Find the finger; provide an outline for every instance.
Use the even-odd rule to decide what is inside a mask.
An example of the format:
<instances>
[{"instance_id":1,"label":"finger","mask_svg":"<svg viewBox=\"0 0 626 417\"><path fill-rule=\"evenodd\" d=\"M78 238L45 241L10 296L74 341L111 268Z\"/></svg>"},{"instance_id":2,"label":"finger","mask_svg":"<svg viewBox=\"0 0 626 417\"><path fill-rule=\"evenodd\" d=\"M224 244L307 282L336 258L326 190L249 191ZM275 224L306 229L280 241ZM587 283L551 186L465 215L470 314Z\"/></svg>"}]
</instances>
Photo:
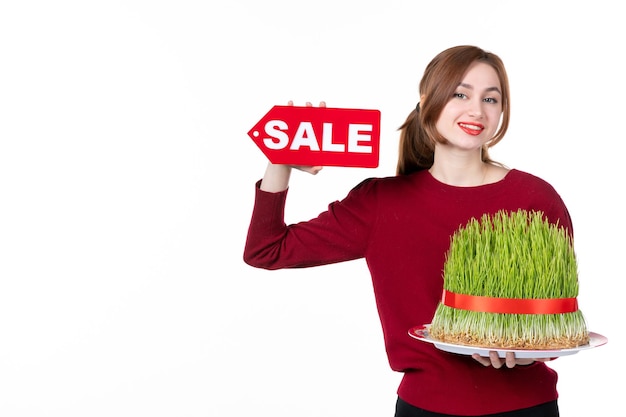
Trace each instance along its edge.
<instances>
[{"instance_id":1,"label":"finger","mask_svg":"<svg viewBox=\"0 0 626 417\"><path fill-rule=\"evenodd\" d=\"M478 362L482 365L486 367L486 366L490 366L491 362L490 362L489 358L483 357L476 353L474 353L473 355L472 353L472 358Z\"/></svg>"},{"instance_id":2,"label":"finger","mask_svg":"<svg viewBox=\"0 0 626 417\"><path fill-rule=\"evenodd\" d=\"M506 355L505 361L507 368L511 368L515 367L516 363L516 361L515 354L512 352L507 352Z\"/></svg>"},{"instance_id":3,"label":"finger","mask_svg":"<svg viewBox=\"0 0 626 417\"><path fill-rule=\"evenodd\" d=\"M320 172L323 168L323 166L307 166L293 165L292 168L298 169L298 170L309 173L315 175Z\"/></svg>"},{"instance_id":4,"label":"finger","mask_svg":"<svg viewBox=\"0 0 626 417\"><path fill-rule=\"evenodd\" d=\"M325 101L321 101L319 105L319 107L323 107L324 108L326 107L326 103Z\"/></svg>"},{"instance_id":5,"label":"finger","mask_svg":"<svg viewBox=\"0 0 626 417\"><path fill-rule=\"evenodd\" d=\"M312 107L312 103L310 102L306 102L305 106L308 107Z\"/></svg>"},{"instance_id":6,"label":"finger","mask_svg":"<svg viewBox=\"0 0 626 417\"><path fill-rule=\"evenodd\" d=\"M318 174L323 168L322 166L312 166L307 169L308 172L314 175Z\"/></svg>"},{"instance_id":7,"label":"finger","mask_svg":"<svg viewBox=\"0 0 626 417\"><path fill-rule=\"evenodd\" d=\"M516 359L515 361L516 365L524 365L522 366L530 365L536 361L544 361L540 359L538 360L537 360L530 358L523 358L519 359Z\"/></svg>"},{"instance_id":8,"label":"finger","mask_svg":"<svg viewBox=\"0 0 626 417\"><path fill-rule=\"evenodd\" d=\"M491 361L491 365L496 369L497 369L501 368L504 362L499 358L498 354L499 353L495 351L491 351L490 350L489 355Z\"/></svg>"}]
</instances>

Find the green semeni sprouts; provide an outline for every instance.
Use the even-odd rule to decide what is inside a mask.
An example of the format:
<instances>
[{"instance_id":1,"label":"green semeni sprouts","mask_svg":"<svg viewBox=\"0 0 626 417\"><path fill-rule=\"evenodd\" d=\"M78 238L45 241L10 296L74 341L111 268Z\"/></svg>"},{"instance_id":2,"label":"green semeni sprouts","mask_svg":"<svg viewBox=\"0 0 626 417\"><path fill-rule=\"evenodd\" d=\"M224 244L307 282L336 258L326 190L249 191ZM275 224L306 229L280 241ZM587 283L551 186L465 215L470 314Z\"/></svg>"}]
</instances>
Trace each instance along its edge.
<instances>
[{"instance_id":1,"label":"green semeni sprouts","mask_svg":"<svg viewBox=\"0 0 626 417\"><path fill-rule=\"evenodd\" d=\"M566 230L545 220L542 212L519 210L515 212L500 211L494 215L484 215L480 220L472 219L452 236L444 267L444 289L452 293L476 296L511 299L576 299L579 290L577 264L572 242ZM453 307L439 303L429 330L433 338L447 342L488 347L523 349L560 349L579 346L588 343L588 333L584 317L579 310L549 314L498 313Z\"/></svg>"}]
</instances>

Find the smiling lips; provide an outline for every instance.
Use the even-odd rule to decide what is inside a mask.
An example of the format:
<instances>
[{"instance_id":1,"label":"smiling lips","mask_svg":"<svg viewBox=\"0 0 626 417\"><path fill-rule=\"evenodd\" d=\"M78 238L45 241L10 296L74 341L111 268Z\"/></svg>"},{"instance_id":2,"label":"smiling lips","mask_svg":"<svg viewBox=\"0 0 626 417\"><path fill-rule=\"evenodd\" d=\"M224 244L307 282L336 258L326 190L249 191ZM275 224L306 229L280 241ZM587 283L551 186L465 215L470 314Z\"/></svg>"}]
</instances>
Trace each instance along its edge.
<instances>
[{"instance_id":1,"label":"smiling lips","mask_svg":"<svg viewBox=\"0 0 626 417\"><path fill-rule=\"evenodd\" d=\"M458 123L458 126L466 133L475 136L479 135L484 129L484 127L482 124L474 123Z\"/></svg>"}]
</instances>

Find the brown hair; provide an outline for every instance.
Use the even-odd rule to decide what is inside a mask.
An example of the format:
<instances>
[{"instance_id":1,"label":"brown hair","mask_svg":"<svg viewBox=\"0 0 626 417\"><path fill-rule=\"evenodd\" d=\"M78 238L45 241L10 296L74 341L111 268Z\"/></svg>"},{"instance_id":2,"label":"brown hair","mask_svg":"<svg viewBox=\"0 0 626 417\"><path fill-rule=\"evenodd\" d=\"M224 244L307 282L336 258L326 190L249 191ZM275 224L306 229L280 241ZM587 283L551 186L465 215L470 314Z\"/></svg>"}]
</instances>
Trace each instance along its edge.
<instances>
[{"instance_id":1,"label":"brown hair","mask_svg":"<svg viewBox=\"0 0 626 417\"><path fill-rule=\"evenodd\" d=\"M427 65L419 86L420 97L425 97L424 103L419 103L399 128L400 134L399 153L396 173L402 175L430 168L434 161L434 154L435 142L446 143L446 139L437 131L436 124L439 117L470 65L477 61L485 63L493 67L497 74L501 85L502 99L502 118L500 126L492 139L483 146L482 153L482 161L490 163L496 163L489 158L488 150L502 139L508 128L510 116L510 96L508 78L503 62L498 56L475 46L464 45L450 48L441 52Z\"/></svg>"}]
</instances>

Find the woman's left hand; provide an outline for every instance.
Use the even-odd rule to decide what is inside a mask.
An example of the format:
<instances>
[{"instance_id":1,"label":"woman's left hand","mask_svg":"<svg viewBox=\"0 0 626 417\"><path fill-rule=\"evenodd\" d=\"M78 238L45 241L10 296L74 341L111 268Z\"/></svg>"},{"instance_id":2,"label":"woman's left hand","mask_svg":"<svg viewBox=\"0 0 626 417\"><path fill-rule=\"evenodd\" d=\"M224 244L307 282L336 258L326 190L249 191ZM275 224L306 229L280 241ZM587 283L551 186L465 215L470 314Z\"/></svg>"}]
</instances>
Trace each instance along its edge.
<instances>
[{"instance_id":1,"label":"woman's left hand","mask_svg":"<svg viewBox=\"0 0 626 417\"><path fill-rule=\"evenodd\" d=\"M500 358L496 351L490 351L489 357L484 357L474 353L471 357L484 366L491 366L498 369L506 365L507 368L512 368L518 365L529 365L535 362L545 362L551 360L548 358L516 358L514 352L507 352L505 358Z\"/></svg>"}]
</instances>

